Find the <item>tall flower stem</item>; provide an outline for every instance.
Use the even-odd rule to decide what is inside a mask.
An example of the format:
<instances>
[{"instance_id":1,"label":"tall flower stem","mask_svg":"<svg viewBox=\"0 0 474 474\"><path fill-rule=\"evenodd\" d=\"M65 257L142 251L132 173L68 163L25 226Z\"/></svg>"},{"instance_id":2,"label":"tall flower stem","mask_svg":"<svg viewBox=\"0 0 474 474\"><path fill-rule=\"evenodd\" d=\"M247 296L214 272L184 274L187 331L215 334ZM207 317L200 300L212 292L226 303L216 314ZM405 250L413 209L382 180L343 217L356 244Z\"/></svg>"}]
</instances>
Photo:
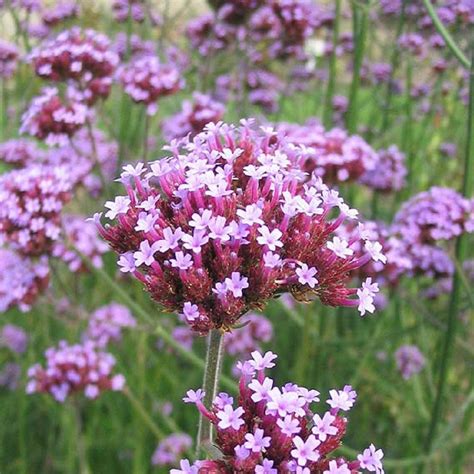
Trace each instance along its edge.
<instances>
[{"instance_id":1,"label":"tall flower stem","mask_svg":"<svg viewBox=\"0 0 474 474\"><path fill-rule=\"evenodd\" d=\"M215 329L210 332L208 339L208 343L206 360L203 383L203 389L205 393L203 402L206 407L210 407L217 393L223 356L223 335L220 330ZM198 450L205 448L212 442L212 427L210 421L200 414L199 427L198 431L197 446Z\"/></svg>"},{"instance_id":2,"label":"tall flower stem","mask_svg":"<svg viewBox=\"0 0 474 474\"><path fill-rule=\"evenodd\" d=\"M145 111L144 125L143 146L143 161L147 166L148 162L148 144L150 125L150 115Z\"/></svg>"},{"instance_id":3,"label":"tall flower stem","mask_svg":"<svg viewBox=\"0 0 474 474\"><path fill-rule=\"evenodd\" d=\"M361 7L355 4L354 3L352 12L353 16L353 32L355 44L354 48L353 69L352 80L349 97L349 103L346 118L346 127L350 133L354 133L356 128L359 108L357 102L360 83L360 72L363 60L365 47L365 40L367 31L368 17L367 6L365 5Z\"/></svg>"},{"instance_id":4,"label":"tall flower stem","mask_svg":"<svg viewBox=\"0 0 474 474\"><path fill-rule=\"evenodd\" d=\"M332 124L332 99L334 95L336 82L337 64L336 49L338 44L339 38L340 10L341 12L341 0L335 0L335 8L332 39L333 45L332 53L329 62L329 79L325 98L324 115L323 119L325 127L330 127Z\"/></svg>"},{"instance_id":5,"label":"tall flower stem","mask_svg":"<svg viewBox=\"0 0 474 474\"><path fill-rule=\"evenodd\" d=\"M453 285L449 303L447 327L445 334L441 355L439 374L436 397L432 412L430 424L427 437L425 441L425 450L428 454L431 452L437 428L441 415L450 360L452 355L458 322L461 303L462 289L462 275L457 267L453 277ZM468 197L472 196L474 189L474 69L474 39L471 43L471 59L469 75L469 98L467 132L464 167L463 187L462 192L464 196ZM455 260L459 262L463 262L468 250L468 242L466 234L461 234L456 241L455 254Z\"/></svg>"}]
</instances>

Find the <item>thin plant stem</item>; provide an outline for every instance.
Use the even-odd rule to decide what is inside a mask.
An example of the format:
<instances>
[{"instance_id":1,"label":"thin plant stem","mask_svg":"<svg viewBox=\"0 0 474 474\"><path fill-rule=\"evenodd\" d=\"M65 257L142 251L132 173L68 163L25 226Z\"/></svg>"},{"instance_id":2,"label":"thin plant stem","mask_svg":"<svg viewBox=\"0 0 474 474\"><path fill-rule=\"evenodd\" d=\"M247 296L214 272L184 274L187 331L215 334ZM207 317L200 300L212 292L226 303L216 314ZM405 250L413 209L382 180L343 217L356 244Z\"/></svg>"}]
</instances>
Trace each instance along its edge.
<instances>
[{"instance_id":1,"label":"thin plant stem","mask_svg":"<svg viewBox=\"0 0 474 474\"><path fill-rule=\"evenodd\" d=\"M433 407L430 424L424 446L427 454L431 452L437 429L442 413L447 377L455 339L461 305L462 287L462 282L459 270L456 267L453 279L453 285L449 304L447 326L442 348L438 382L437 386L436 397ZM467 132L464 167L464 174L462 194L466 197L472 196L474 189L474 110L474 39L471 43L471 63L469 79L469 98ZM459 262L463 262L468 250L468 241L465 233L457 237L455 252L455 259Z\"/></svg>"},{"instance_id":2,"label":"thin plant stem","mask_svg":"<svg viewBox=\"0 0 474 474\"><path fill-rule=\"evenodd\" d=\"M160 428L156 425L142 405L136 396L132 393L128 387L126 387L123 392L124 394L130 402L136 413L140 416L142 420L158 440L162 440L166 436Z\"/></svg>"},{"instance_id":3,"label":"thin plant stem","mask_svg":"<svg viewBox=\"0 0 474 474\"><path fill-rule=\"evenodd\" d=\"M360 83L360 72L364 55L365 41L367 30L368 16L366 7L360 7L355 4L353 6L353 33L355 40L352 79L349 97L349 103L346 118L346 128L350 133L354 133L356 128L359 108L358 109L357 101Z\"/></svg>"},{"instance_id":4,"label":"thin plant stem","mask_svg":"<svg viewBox=\"0 0 474 474\"><path fill-rule=\"evenodd\" d=\"M148 149L149 145L148 142L150 126L150 115L145 111L144 125L143 146L143 161L146 166L148 163Z\"/></svg>"},{"instance_id":5,"label":"thin plant stem","mask_svg":"<svg viewBox=\"0 0 474 474\"><path fill-rule=\"evenodd\" d=\"M457 45L452 37L439 18L437 13L431 1L429 0L422 0L430 17L435 27L438 32L443 38L446 44L453 54L466 69L471 69L471 64L468 59L460 49Z\"/></svg>"},{"instance_id":6,"label":"thin plant stem","mask_svg":"<svg viewBox=\"0 0 474 474\"><path fill-rule=\"evenodd\" d=\"M206 363L203 382L203 389L205 393L203 403L206 407L210 407L217 393L223 357L223 335L219 329L214 329L209 332L207 350ZM197 443L197 449L198 451L210 445L212 441L212 426L209 420L200 413Z\"/></svg>"},{"instance_id":7,"label":"thin plant stem","mask_svg":"<svg viewBox=\"0 0 474 474\"><path fill-rule=\"evenodd\" d=\"M76 432L76 438L77 452L79 463L79 470L80 474L89 474L90 472L87 461L87 454L83 431L81 409L79 404L77 400L73 401L74 420Z\"/></svg>"},{"instance_id":8,"label":"thin plant stem","mask_svg":"<svg viewBox=\"0 0 474 474\"><path fill-rule=\"evenodd\" d=\"M103 174L100 161L99 160L96 141L93 133L92 126L91 122L89 118L87 118L86 123L89 139L91 143L92 151L92 157L96 166L102 186L102 190L105 191L107 186L107 183Z\"/></svg>"},{"instance_id":9,"label":"thin plant stem","mask_svg":"<svg viewBox=\"0 0 474 474\"><path fill-rule=\"evenodd\" d=\"M341 0L335 0L335 9L333 25L333 33L332 38L333 48L329 63L329 77L325 100L323 122L326 127L330 127L332 124L332 101L335 91L337 67L337 62L336 51L339 39L339 30L341 6Z\"/></svg>"},{"instance_id":10,"label":"thin plant stem","mask_svg":"<svg viewBox=\"0 0 474 474\"><path fill-rule=\"evenodd\" d=\"M410 195L413 190L414 178L414 156L412 152L412 130L413 126L412 115L412 101L411 92L413 80L413 65L410 57L406 66L406 81L405 85L406 89L405 106L405 121L403 129L402 144L402 148L406 155L407 163L407 181L406 194Z\"/></svg>"},{"instance_id":11,"label":"thin plant stem","mask_svg":"<svg viewBox=\"0 0 474 474\"><path fill-rule=\"evenodd\" d=\"M393 80L395 76L396 69L398 68L400 54L398 45L398 41L402 33L405 22L405 11L407 0L403 0L402 3L401 11L397 27L395 42L395 46L392 53L390 65L391 65L389 81L387 83L386 94L384 104L384 111L382 123L382 133L388 129L393 95Z\"/></svg>"}]
</instances>

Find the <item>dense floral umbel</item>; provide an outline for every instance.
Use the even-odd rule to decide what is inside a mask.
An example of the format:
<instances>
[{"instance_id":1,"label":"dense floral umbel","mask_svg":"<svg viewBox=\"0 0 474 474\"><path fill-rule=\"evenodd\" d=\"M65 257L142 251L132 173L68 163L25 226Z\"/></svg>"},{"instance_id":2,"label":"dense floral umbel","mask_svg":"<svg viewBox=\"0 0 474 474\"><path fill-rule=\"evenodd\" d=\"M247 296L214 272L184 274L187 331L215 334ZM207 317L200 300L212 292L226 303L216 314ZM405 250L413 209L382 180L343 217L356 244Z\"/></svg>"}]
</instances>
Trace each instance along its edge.
<instances>
[{"instance_id":1,"label":"dense floral umbel","mask_svg":"<svg viewBox=\"0 0 474 474\"><path fill-rule=\"evenodd\" d=\"M401 208L394 219L394 226L403 235L409 234L420 242L429 244L439 240L450 240L465 232L474 232L474 202L467 199L451 188L433 187L427 191L419 193L406 202Z\"/></svg>"},{"instance_id":2,"label":"dense floral umbel","mask_svg":"<svg viewBox=\"0 0 474 474\"><path fill-rule=\"evenodd\" d=\"M90 112L87 106L81 102L76 100L66 100L60 97L58 89L54 87L49 87L43 89L41 94L33 99L28 108L22 117L22 121L20 133L27 133L43 141L50 146L67 144L69 139L86 123L88 116Z\"/></svg>"},{"instance_id":3,"label":"dense floral umbel","mask_svg":"<svg viewBox=\"0 0 474 474\"><path fill-rule=\"evenodd\" d=\"M147 168L141 164L125 167L121 177L127 194L106 203L106 217L117 222L113 226L101 227L99 213L95 217L101 233L115 251L120 254L119 264L122 272L132 272L145 286L153 298L167 310L181 313L194 330L204 334L212 328L231 328L241 316L250 310L262 308L268 300L278 294L290 291L300 299L307 300L312 293L325 304L335 306L358 306L361 314L373 310L372 301L376 288L364 285L362 289L346 288L351 272L369 261L384 258L370 240L363 244L366 252L362 258L355 258L350 243L332 236L346 218L355 219L358 211L349 208L335 191L331 191L316 177L310 177L301 170L307 157L305 149L288 142L271 128L254 131L249 120L237 128L221 123L208 125L203 133L179 146L174 142L167 148L174 155L153 163Z\"/></svg>"},{"instance_id":4,"label":"dense floral umbel","mask_svg":"<svg viewBox=\"0 0 474 474\"><path fill-rule=\"evenodd\" d=\"M374 168L366 172L361 178L360 182L376 190L384 192L395 191L401 190L405 185L405 179L407 174L407 170L405 164L405 155L394 144L385 150L378 150L378 159Z\"/></svg>"},{"instance_id":5,"label":"dense floral umbel","mask_svg":"<svg viewBox=\"0 0 474 474\"><path fill-rule=\"evenodd\" d=\"M38 262L34 262L27 258L22 257L12 251L5 249L0 249L0 260L2 264L0 271L0 313L4 312L13 307L17 307L23 312L29 311L31 307L42 292L47 288L49 281L49 268L46 260L42 257Z\"/></svg>"},{"instance_id":6,"label":"dense floral umbel","mask_svg":"<svg viewBox=\"0 0 474 474\"><path fill-rule=\"evenodd\" d=\"M163 135L166 140L170 141L175 138L182 138L189 134L194 135L202 131L205 125L210 122L216 123L222 119L225 111L224 105L214 100L208 95L196 92L194 92L192 101L184 101L182 105L182 110L177 114L167 119L163 123Z\"/></svg>"},{"instance_id":7,"label":"dense floral umbel","mask_svg":"<svg viewBox=\"0 0 474 474\"><path fill-rule=\"evenodd\" d=\"M103 306L94 311L91 315L85 335L86 339L93 342L99 347L104 348L111 342L119 342L122 337L122 328L129 327L135 327L136 321L128 308L117 303L113 303Z\"/></svg>"},{"instance_id":8,"label":"dense floral umbel","mask_svg":"<svg viewBox=\"0 0 474 474\"><path fill-rule=\"evenodd\" d=\"M0 40L0 78L6 79L12 76L16 69L19 53L17 47L13 44L3 40Z\"/></svg>"},{"instance_id":9,"label":"dense floral umbel","mask_svg":"<svg viewBox=\"0 0 474 474\"><path fill-rule=\"evenodd\" d=\"M288 140L305 146L307 151L307 158L303 168L309 172L313 172L322 177L325 183L336 183L356 180L376 167L378 160L378 155L362 138L356 135L350 135L343 129L335 128L327 131L313 118L303 125L291 124L279 124L279 130L287 136Z\"/></svg>"},{"instance_id":10,"label":"dense floral umbel","mask_svg":"<svg viewBox=\"0 0 474 474\"><path fill-rule=\"evenodd\" d=\"M36 256L50 252L54 242L58 239L61 228L60 216L63 206L71 197L71 184L67 176L67 169L60 167L51 167L38 165L11 171L0 176L0 243L6 243L26 256Z\"/></svg>"},{"instance_id":11,"label":"dense floral umbel","mask_svg":"<svg viewBox=\"0 0 474 474\"><path fill-rule=\"evenodd\" d=\"M37 75L43 78L55 81L72 81L79 91L85 94L88 103L92 103L99 97L105 97L109 94L113 74L119 61L118 55L110 49L110 41L105 35L89 29L85 30L75 27L70 30L61 32L55 39L45 42L32 52L29 57L33 64Z\"/></svg>"},{"instance_id":12,"label":"dense floral umbel","mask_svg":"<svg viewBox=\"0 0 474 474\"><path fill-rule=\"evenodd\" d=\"M118 79L122 84L126 93L136 102L145 104L149 115L156 113L158 99L162 97L174 94L184 86L184 81L179 70L170 64L164 64L155 56L144 56L133 59L131 63L121 67L118 72Z\"/></svg>"},{"instance_id":13,"label":"dense floral umbel","mask_svg":"<svg viewBox=\"0 0 474 474\"><path fill-rule=\"evenodd\" d=\"M50 26L54 26L63 21L74 18L77 16L79 9L78 4L73 0L61 0L49 8L42 10L41 17L44 24Z\"/></svg>"},{"instance_id":14,"label":"dense floral umbel","mask_svg":"<svg viewBox=\"0 0 474 474\"><path fill-rule=\"evenodd\" d=\"M195 465L195 471L186 468L186 461L181 462L181 470L171 470L171 473L210 472L221 474L238 472L243 474L264 473L297 473L306 474L357 473L363 470L383 474L382 462L383 452L372 445L353 461L338 457L331 458L331 453L340 446L348 421L344 413L352 408L356 399L356 392L348 384L341 390L330 390L327 411L316 413L313 406L320 401L319 392L288 383L282 387L275 386L274 381L265 375L265 369L275 367L273 361L277 356L270 352L264 354L254 351L251 359L240 364L239 396L236 409L232 397L222 392L215 398L211 407L205 407L202 402L203 392L190 390L184 400L188 403L195 403L199 411L215 425L216 433L215 443L223 456L216 460L198 461Z\"/></svg>"},{"instance_id":15,"label":"dense floral umbel","mask_svg":"<svg viewBox=\"0 0 474 474\"><path fill-rule=\"evenodd\" d=\"M42 159L46 155L44 151L38 148L35 142L25 139L10 139L0 144L0 160L9 165L16 167L24 167Z\"/></svg>"},{"instance_id":16,"label":"dense floral umbel","mask_svg":"<svg viewBox=\"0 0 474 474\"><path fill-rule=\"evenodd\" d=\"M87 257L96 268L101 268L103 264L102 259L102 255L108 250L108 246L101 240L96 228L92 223L86 222L86 218L82 216L72 215L64 215L62 219L63 234L63 238L55 243L52 251L52 255L63 260L72 272L84 272L88 270L87 266L83 261L83 256Z\"/></svg>"},{"instance_id":17,"label":"dense floral umbel","mask_svg":"<svg viewBox=\"0 0 474 474\"><path fill-rule=\"evenodd\" d=\"M423 355L417 346L413 345L405 345L400 347L399 347L395 353L395 356L397 367L401 374L405 381L421 371L425 365L425 359Z\"/></svg>"},{"instance_id":18,"label":"dense floral umbel","mask_svg":"<svg viewBox=\"0 0 474 474\"><path fill-rule=\"evenodd\" d=\"M110 390L119 391L123 389L125 382L123 375L111 375L116 361L112 355L104 352L97 351L94 344L88 340L83 344L68 345L65 341L61 341L58 347L49 348L45 353L46 361L46 369L37 363L28 370L29 381L26 389L27 393L50 393L57 402L64 402L68 396L81 391L87 398L96 399L103 391Z\"/></svg>"},{"instance_id":19,"label":"dense floral umbel","mask_svg":"<svg viewBox=\"0 0 474 474\"><path fill-rule=\"evenodd\" d=\"M152 464L156 466L173 466L178 464L180 459L187 450L191 448L193 443L191 437L184 433L174 433L163 439L158 445L152 457Z\"/></svg>"},{"instance_id":20,"label":"dense floral umbel","mask_svg":"<svg viewBox=\"0 0 474 474\"><path fill-rule=\"evenodd\" d=\"M29 339L27 334L22 328L15 325L9 324L5 324L2 328L0 332L0 347L6 347L13 352L20 354L25 352L27 348Z\"/></svg>"}]
</instances>

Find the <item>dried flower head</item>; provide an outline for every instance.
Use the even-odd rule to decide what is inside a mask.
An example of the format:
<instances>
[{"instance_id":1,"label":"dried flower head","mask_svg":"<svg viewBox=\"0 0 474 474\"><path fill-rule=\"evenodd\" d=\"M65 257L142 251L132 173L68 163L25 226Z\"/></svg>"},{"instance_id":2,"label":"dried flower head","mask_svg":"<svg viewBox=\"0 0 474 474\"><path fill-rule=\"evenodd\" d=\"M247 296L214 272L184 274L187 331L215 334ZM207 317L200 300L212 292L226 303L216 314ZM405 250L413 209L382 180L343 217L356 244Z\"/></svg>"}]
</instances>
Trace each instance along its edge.
<instances>
[{"instance_id":1,"label":"dried flower head","mask_svg":"<svg viewBox=\"0 0 474 474\"><path fill-rule=\"evenodd\" d=\"M174 142L167 148L174 155L151 164L149 169L142 164L126 166L121 176L127 194L106 203L106 217L116 223L103 227L100 223L100 213L95 216L101 234L120 256L119 263L122 272L130 272L142 282L153 298L168 310L182 314L195 331L206 333L213 328L229 329L248 311L263 308L269 298L289 291L302 301L316 295L325 304L335 306L358 306L361 314L374 309L372 304L375 288L346 288L351 272L373 259L380 260L380 253L371 253L370 241L365 246L367 250L362 257L356 258L349 242L332 235L345 219L356 219L358 212L348 207L335 191L330 190L315 176L310 177L301 170L307 156L304 149L287 141L271 128L255 131L247 120L238 128L221 123L209 125L191 141L185 139L181 145Z\"/></svg>"}]
</instances>

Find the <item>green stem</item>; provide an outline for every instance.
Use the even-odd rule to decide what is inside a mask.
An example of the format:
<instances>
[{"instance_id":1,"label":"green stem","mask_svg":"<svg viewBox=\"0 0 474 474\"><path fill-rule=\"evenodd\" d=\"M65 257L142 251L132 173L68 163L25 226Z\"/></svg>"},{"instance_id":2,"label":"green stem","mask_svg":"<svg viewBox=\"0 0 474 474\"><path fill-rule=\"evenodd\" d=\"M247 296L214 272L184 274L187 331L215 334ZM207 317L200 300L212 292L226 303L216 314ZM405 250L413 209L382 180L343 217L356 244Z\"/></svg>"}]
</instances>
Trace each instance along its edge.
<instances>
[{"instance_id":1,"label":"green stem","mask_svg":"<svg viewBox=\"0 0 474 474\"><path fill-rule=\"evenodd\" d=\"M432 21L435 27L438 32L443 38L446 44L451 51L454 55L466 69L471 69L471 64L467 58L456 44L454 40L439 18L435 9L433 5L430 0L422 0Z\"/></svg>"},{"instance_id":2,"label":"green stem","mask_svg":"<svg viewBox=\"0 0 474 474\"><path fill-rule=\"evenodd\" d=\"M326 128L332 126L332 114L333 110L332 105L332 99L334 95L336 81L337 63L336 51L339 39L339 26L340 22L341 0L335 0L335 15L333 25L333 35L332 40L333 44L333 48L329 63L329 79L326 94L323 122Z\"/></svg>"},{"instance_id":3,"label":"green stem","mask_svg":"<svg viewBox=\"0 0 474 474\"><path fill-rule=\"evenodd\" d=\"M145 112L144 125L143 146L143 161L146 166L148 163L148 142L150 126L150 116L146 110Z\"/></svg>"},{"instance_id":4,"label":"green stem","mask_svg":"<svg viewBox=\"0 0 474 474\"><path fill-rule=\"evenodd\" d=\"M153 421L149 415L135 395L134 395L127 386L123 392L129 401L136 412L142 419L143 421L158 440L162 439L166 436L161 430Z\"/></svg>"},{"instance_id":5,"label":"green stem","mask_svg":"<svg viewBox=\"0 0 474 474\"><path fill-rule=\"evenodd\" d=\"M447 327L441 354L441 359L436 398L434 404L429 428L427 437L425 441L425 449L427 453L431 452L432 447L438 424L441 418L448 370L453 348L453 343L455 341L461 303L462 283L459 271L456 268L453 278L453 286L449 303ZM474 110L474 39L471 46L471 63L469 81L469 97L467 135L464 168L463 195L467 197L473 196L474 187ZM467 235L464 233L459 236L456 242L455 255L455 259L459 262L463 262L468 250L468 244Z\"/></svg>"},{"instance_id":6,"label":"green stem","mask_svg":"<svg viewBox=\"0 0 474 474\"><path fill-rule=\"evenodd\" d=\"M206 362L203 384L203 389L205 393L203 404L207 407L211 406L217 393L223 356L223 335L218 329L212 329L208 337L208 342ZM212 442L212 426L209 420L200 414L197 442L197 450L208 447Z\"/></svg>"},{"instance_id":7,"label":"green stem","mask_svg":"<svg viewBox=\"0 0 474 474\"><path fill-rule=\"evenodd\" d=\"M413 67L411 58L409 58L406 68L406 81L405 88L406 86L405 107L405 121L403 129L402 144L402 150L405 152L407 161L407 183L406 192L409 196L413 190L414 174L414 156L412 152L412 130L413 126L412 115L412 101L411 92L413 80Z\"/></svg>"},{"instance_id":8,"label":"green stem","mask_svg":"<svg viewBox=\"0 0 474 474\"><path fill-rule=\"evenodd\" d=\"M402 0L402 6L401 11L398 23L395 41L395 46L392 53L391 60L391 67L389 80L387 84L386 93L386 97L384 103L384 113L382 123L382 128L381 133L385 132L388 128L390 115L393 96L393 80L395 76L396 69L398 68L400 54L399 52L398 41L403 31L403 28L405 24L405 8L408 0Z\"/></svg>"},{"instance_id":9,"label":"green stem","mask_svg":"<svg viewBox=\"0 0 474 474\"><path fill-rule=\"evenodd\" d=\"M349 102L346 119L346 127L349 133L354 133L357 125L358 111L357 100L360 83L360 72L363 60L364 54L366 33L367 31L368 16L367 9L365 5L361 8L355 4L353 6L353 33L355 41L353 68L352 80L349 98Z\"/></svg>"}]
</instances>

